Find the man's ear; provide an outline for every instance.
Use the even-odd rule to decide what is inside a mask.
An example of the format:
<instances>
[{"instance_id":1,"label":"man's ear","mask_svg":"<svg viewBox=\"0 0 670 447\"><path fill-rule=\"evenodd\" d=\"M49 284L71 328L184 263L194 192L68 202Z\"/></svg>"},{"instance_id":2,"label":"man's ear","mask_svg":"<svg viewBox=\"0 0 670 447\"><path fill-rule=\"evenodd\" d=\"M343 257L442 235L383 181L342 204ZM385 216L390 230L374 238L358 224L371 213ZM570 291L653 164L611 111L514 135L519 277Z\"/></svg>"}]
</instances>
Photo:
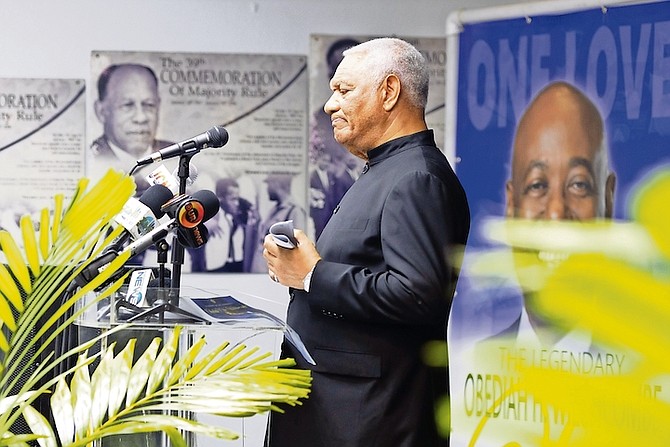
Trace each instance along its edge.
<instances>
[{"instance_id":1,"label":"man's ear","mask_svg":"<svg viewBox=\"0 0 670 447\"><path fill-rule=\"evenodd\" d=\"M616 176L614 173L610 173L607 178L606 182L605 191L605 218L612 218L614 211L614 195L616 183Z\"/></svg>"},{"instance_id":2,"label":"man's ear","mask_svg":"<svg viewBox=\"0 0 670 447\"><path fill-rule=\"evenodd\" d=\"M106 120L106 116L103 104L100 100L96 100L94 103L94 109L96 116L100 122L104 124Z\"/></svg>"},{"instance_id":3,"label":"man's ear","mask_svg":"<svg viewBox=\"0 0 670 447\"><path fill-rule=\"evenodd\" d=\"M400 94L401 88L401 84L399 78L395 74L391 74L386 77L381 86L382 93L383 97L383 106L385 111L390 111L397 104Z\"/></svg>"},{"instance_id":4,"label":"man's ear","mask_svg":"<svg viewBox=\"0 0 670 447\"><path fill-rule=\"evenodd\" d=\"M505 195L506 193L506 202L505 213L507 218L511 218L515 216L514 207L515 207L514 202L514 188L511 180L506 181Z\"/></svg>"}]
</instances>

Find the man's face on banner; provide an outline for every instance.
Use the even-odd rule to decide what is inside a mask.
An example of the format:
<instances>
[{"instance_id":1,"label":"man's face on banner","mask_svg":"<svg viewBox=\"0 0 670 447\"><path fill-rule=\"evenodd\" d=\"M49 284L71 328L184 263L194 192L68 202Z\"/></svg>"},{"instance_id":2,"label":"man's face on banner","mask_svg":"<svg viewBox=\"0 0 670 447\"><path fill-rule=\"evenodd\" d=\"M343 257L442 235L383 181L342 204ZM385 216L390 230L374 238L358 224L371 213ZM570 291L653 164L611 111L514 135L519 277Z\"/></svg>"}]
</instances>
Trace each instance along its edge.
<instances>
[{"instance_id":1,"label":"man's face on banner","mask_svg":"<svg viewBox=\"0 0 670 447\"><path fill-rule=\"evenodd\" d=\"M240 202L240 196L239 187L231 185L227 189L223 197L220 198L220 202L221 206L227 213L232 215L236 215L238 211Z\"/></svg>"},{"instance_id":2,"label":"man's face on banner","mask_svg":"<svg viewBox=\"0 0 670 447\"><path fill-rule=\"evenodd\" d=\"M584 98L578 98L562 84L546 90L535 100L519 123L514 143L511 180L507 184L507 216L530 219L555 220L586 220L602 217L611 217L614 176L609 177L606 156L603 142L602 121L595 108L587 107Z\"/></svg>"},{"instance_id":3,"label":"man's face on banner","mask_svg":"<svg viewBox=\"0 0 670 447\"><path fill-rule=\"evenodd\" d=\"M152 146L158 123L160 101L155 81L146 70L124 67L114 72L109 81L107 97L99 103L98 117L103 122L105 134L114 144L132 154L139 156Z\"/></svg>"}]
</instances>

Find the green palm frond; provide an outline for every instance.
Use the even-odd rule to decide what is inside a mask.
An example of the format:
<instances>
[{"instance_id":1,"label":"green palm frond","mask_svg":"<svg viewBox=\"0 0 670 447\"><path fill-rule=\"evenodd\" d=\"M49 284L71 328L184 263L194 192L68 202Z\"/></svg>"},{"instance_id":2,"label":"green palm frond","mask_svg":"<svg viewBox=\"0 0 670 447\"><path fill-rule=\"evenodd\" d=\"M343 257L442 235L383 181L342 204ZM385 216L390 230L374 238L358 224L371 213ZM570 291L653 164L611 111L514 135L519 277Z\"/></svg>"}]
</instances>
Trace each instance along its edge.
<instances>
[{"instance_id":1,"label":"green palm frond","mask_svg":"<svg viewBox=\"0 0 670 447\"><path fill-rule=\"evenodd\" d=\"M21 247L7 231L0 231L0 304L0 434L0 445L24 445L35 438L43 446L83 446L96 439L115 434L163 431L176 446L186 445L181 431L191 431L225 439L235 438L234 433L191 420L187 416L198 413L232 416L244 416L277 409L275 403L295 405L309 394L310 372L292 369L293 360L265 361L269 354L257 355L254 349L224 344L203 355L205 339L200 340L177 359L180 328L175 328L173 337L163 344L160 339L154 340L133 365L134 339L115 356L112 345L89 357L87 351L107 335L125 329L120 326L62 353L53 351L54 342L88 309L118 290L125 277L117 274L128 259L129 253L119 255L89 283L79 287L74 279L122 232L122 226L112 230L110 223L134 192L134 181L130 176L111 170L92 187L86 179L82 179L67 207L63 195L55 195L53 210L41 210L38 234L30 217L23 217L20 222L22 236ZM50 400L53 423L32 406L44 393L52 393ZM13 434L11 428L22 414L33 434ZM77 363L63 371L64 359L77 358Z\"/></svg>"},{"instance_id":2,"label":"green palm frond","mask_svg":"<svg viewBox=\"0 0 670 447\"><path fill-rule=\"evenodd\" d=\"M275 409L277 404L298 405L299 399L308 397L310 379L309 371L290 369L294 364L293 360L266 361L267 354L256 355L256 349L242 345L230 346L226 342L206 355L200 355L205 343L204 337L194 343L180 359L176 359L181 329L178 325L160 350L161 340L156 337L134 366L132 362L135 343L131 341L115 356L112 345L102 351L100 363L89 377L89 368L79 367L69 387L64 379L60 380L51 399L51 406L59 440L63 446L82 446L105 436L177 429L229 440L236 439L238 435L228 430L196 422L190 415L204 414L232 417L248 416ZM34 432L53 439L54 434L44 420L31 421ZM89 363L85 353L78 359L81 365Z\"/></svg>"},{"instance_id":3,"label":"green palm frond","mask_svg":"<svg viewBox=\"0 0 670 447\"><path fill-rule=\"evenodd\" d=\"M28 215L21 218L20 224L23 240L23 250L7 231L0 231L0 248L5 261L0 266L0 316L3 330L0 335L0 399L14 404L0 415L0 431L10 434L10 428L19 417L19 413L53 385L47 379L62 359L56 359L49 350L52 344L85 309L75 309L75 303L97 286L93 283L83 286L69 299L62 303L66 290L90 259L94 258L105 245L100 243L101 236L109 227L109 222L121 209L134 190L134 184L131 178L119 172L110 171L93 187L87 191L88 181L82 179L66 211L63 211L63 195L56 195L53 214L44 209L40 215L39 236L35 233L35 226ZM98 284L107 280L115 271L111 269L95 279ZM116 260L119 264L127 260L127 254ZM112 293L120 284L110 286L108 293ZM107 239L115 238L116 230ZM31 371L31 365L38 365ZM88 206L95 203L99 206Z\"/></svg>"}]
</instances>

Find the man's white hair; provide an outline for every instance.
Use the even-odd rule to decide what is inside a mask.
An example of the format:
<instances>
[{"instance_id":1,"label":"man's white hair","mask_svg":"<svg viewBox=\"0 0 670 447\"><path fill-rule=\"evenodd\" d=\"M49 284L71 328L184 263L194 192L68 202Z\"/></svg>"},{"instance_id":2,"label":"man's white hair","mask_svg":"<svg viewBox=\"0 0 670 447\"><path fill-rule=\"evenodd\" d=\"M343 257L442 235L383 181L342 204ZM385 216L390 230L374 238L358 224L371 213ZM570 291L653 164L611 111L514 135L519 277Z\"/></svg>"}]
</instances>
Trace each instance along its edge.
<instances>
[{"instance_id":1,"label":"man's white hair","mask_svg":"<svg viewBox=\"0 0 670 447\"><path fill-rule=\"evenodd\" d=\"M413 46L402 39L385 37L370 40L350 48L343 52L343 56L354 55L364 56L364 62L373 80L379 85L388 75L395 74L401 82L401 95L405 93L410 104L419 109L425 110L428 94L429 76L424 56Z\"/></svg>"}]
</instances>

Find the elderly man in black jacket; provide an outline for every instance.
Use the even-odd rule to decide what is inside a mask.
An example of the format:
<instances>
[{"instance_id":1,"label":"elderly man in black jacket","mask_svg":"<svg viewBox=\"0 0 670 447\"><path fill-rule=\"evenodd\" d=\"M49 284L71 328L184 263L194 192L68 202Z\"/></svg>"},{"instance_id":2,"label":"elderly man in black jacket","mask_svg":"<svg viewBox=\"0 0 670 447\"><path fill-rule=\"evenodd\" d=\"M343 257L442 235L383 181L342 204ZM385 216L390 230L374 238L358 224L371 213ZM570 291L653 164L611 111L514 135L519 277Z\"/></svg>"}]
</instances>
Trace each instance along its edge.
<instances>
[{"instance_id":1,"label":"elderly man in black jacket","mask_svg":"<svg viewBox=\"0 0 670 447\"><path fill-rule=\"evenodd\" d=\"M470 224L469 209L464 191L424 119L428 88L428 75L423 57L411 44L391 37L367 41L344 52L344 58L330 82L333 93L323 109L331 116L335 139L349 151L367 162L362 174L346 193L314 246L302 231L295 231L299 246L292 250L278 247L268 235L264 252L271 278L291 289L287 321L300 335L317 364L309 365L287 342L283 347L283 355L296 358L299 366L313 370L312 393L302 406L287 409L285 414L272 414L267 440L271 447L434 447L448 444L437 433L434 412L436 401L447 393L447 369L426 367L421 356L423 346L431 340L445 340L447 319L457 279L453 257L466 242Z\"/></svg>"}]
</instances>

